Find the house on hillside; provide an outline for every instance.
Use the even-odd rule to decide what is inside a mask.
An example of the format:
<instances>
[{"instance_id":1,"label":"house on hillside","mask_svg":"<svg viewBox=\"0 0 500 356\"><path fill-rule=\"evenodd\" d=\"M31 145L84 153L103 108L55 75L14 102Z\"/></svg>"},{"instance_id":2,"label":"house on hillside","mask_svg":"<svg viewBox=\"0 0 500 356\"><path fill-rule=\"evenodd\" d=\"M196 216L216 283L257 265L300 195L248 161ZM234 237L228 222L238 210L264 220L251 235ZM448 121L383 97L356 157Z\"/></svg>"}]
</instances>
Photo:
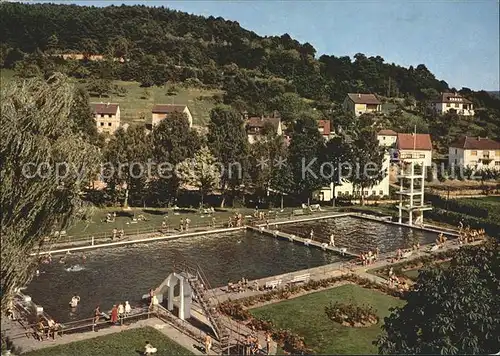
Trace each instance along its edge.
<instances>
[{"instance_id":1,"label":"house on hillside","mask_svg":"<svg viewBox=\"0 0 500 356\"><path fill-rule=\"evenodd\" d=\"M266 128L272 129L276 134L280 136L283 134L283 130L282 126L281 119L277 117L262 117L251 117L246 119L245 126L249 143L252 144L260 139L260 138L265 132Z\"/></svg>"},{"instance_id":2,"label":"house on hillside","mask_svg":"<svg viewBox=\"0 0 500 356\"><path fill-rule=\"evenodd\" d=\"M429 134L403 133L398 133L396 140L396 159L400 161L407 162L414 161L425 166L432 166L432 142Z\"/></svg>"},{"instance_id":3,"label":"house on hillside","mask_svg":"<svg viewBox=\"0 0 500 356\"><path fill-rule=\"evenodd\" d=\"M152 116L151 125L153 126L158 124L162 120L168 118L168 116L174 112L180 112L186 114L189 122L189 127L191 128L193 124L193 118L191 113L189 109L186 105L164 104L158 104L153 107L152 112Z\"/></svg>"},{"instance_id":4,"label":"house on hillside","mask_svg":"<svg viewBox=\"0 0 500 356\"><path fill-rule=\"evenodd\" d=\"M374 94L348 93L343 103L343 108L347 111L354 114L355 116L359 116L365 113L382 112L382 104Z\"/></svg>"},{"instance_id":5,"label":"house on hillside","mask_svg":"<svg viewBox=\"0 0 500 356\"><path fill-rule=\"evenodd\" d=\"M395 147L395 146L397 139L397 132L387 129L382 129L384 130L380 130L377 134L377 137L380 145L383 146L391 148Z\"/></svg>"},{"instance_id":6,"label":"house on hillside","mask_svg":"<svg viewBox=\"0 0 500 356\"><path fill-rule=\"evenodd\" d=\"M461 138L449 146L449 165L471 167L480 169L487 168L500 170L500 142L498 142L488 138L476 137L470 137L466 136Z\"/></svg>"},{"instance_id":7,"label":"house on hillside","mask_svg":"<svg viewBox=\"0 0 500 356\"><path fill-rule=\"evenodd\" d=\"M106 132L112 135L117 130L120 125L120 108L118 104L110 103L99 103L90 103L91 107L96 123L98 133Z\"/></svg>"},{"instance_id":8,"label":"house on hillside","mask_svg":"<svg viewBox=\"0 0 500 356\"><path fill-rule=\"evenodd\" d=\"M318 120L318 129L325 141L328 141L332 137L331 124L330 120Z\"/></svg>"},{"instance_id":9,"label":"house on hillside","mask_svg":"<svg viewBox=\"0 0 500 356\"><path fill-rule=\"evenodd\" d=\"M429 103L429 109L435 113L442 115L449 112L454 113L465 116L473 116L474 112L473 105L471 101L463 97L457 93L441 93L439 97Z\"/></svg>"}]
</instances>

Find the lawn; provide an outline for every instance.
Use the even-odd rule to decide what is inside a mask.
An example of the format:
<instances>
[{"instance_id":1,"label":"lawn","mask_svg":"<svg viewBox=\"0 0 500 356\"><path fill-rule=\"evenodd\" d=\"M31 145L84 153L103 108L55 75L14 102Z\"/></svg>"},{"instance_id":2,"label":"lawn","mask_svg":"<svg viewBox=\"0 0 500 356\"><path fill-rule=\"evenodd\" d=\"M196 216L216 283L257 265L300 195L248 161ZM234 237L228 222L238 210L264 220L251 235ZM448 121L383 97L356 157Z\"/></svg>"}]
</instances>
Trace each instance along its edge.
<instances>
[{"instance_id":1,"label":"lawn","mask_svg":"<svg viewBox=\"0 0 500 356\"><path fill-rule=\"evenodd\" d=\"M402 306L405 302L377 291L365 289L356 285L347 284L342 286L273 304L250 310L253 315L263 319L272 320L277 327L291 330L305 338L306 346L313 349L316 354L377 354L377 348L372 343L382 331L380 327L384 317L389 316L389 308L395 306ZM380 320L379 324L364 328L357 328L345 327L330 320L325 313L325 307L335 301L341 301L345 303L352 301L358 304L365 304L373 306L377 311Z\"/></svg>"},{"instance_id":2,"label":"lawn","mask_svg":"<svg viewBox=\"0 0 500 356\"><path fill-rule=\"evenodd\" d=\"M159 351L154 355L193 355L193 353L182 347L158 331L149 327L133 329L104 336L43 349L26 353L25 356L67 356L71 355L86 356L104 356L113 355L128 356L126 355L135 356L140 355L144 350L145 341L149 341Z\"/></svg>"},{"instance_id":3,"label":"lawn","mask_svg":"<svg viewBox=\"0 0 500 356\"><path fill-rule=\"evenodd\" d=\"M176 95L167 95L168 88L155 86L148 88L141 88L139 82L117 81L113 81L113 83L128 90L125 96L111 95L105 98L91 97L91 102L110 102L120 104L121 119L123 123L136 124L148 123L146 121L151 119L151 110L155 104L180 104L187 105L191 112L193 117L193 125L204 126L208 123L210 111L215 105L212 95L222 92L215 90L206 90L195 88L188 88L179 85L175 85L177 91ZM14 78L14 71L3 69L0 72L3 85L7 83ZM145 95L146 91L149 94Z\"/></svg>"}]
</instances>

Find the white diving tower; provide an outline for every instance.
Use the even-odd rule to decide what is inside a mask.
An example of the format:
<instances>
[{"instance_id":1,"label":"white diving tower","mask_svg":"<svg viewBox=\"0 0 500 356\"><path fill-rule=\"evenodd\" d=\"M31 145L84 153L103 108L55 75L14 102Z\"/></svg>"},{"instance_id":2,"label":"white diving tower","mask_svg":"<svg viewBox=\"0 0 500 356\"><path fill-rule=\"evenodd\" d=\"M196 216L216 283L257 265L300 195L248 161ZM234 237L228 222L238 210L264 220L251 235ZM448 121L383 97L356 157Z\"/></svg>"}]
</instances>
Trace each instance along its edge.
<instances>
[{"instance_id":1,"label":"white diving tower","mask_svg":"<svg viewBox=\"0 0 500 356\"><path fill-rule=\"evenodd\" d=\"M414 148L412 154L404 157L400 157L400 162L398 176L400 190L396 193L400 195L398 208L399 212L399 223L402 223L403 215L408 215L408 223L410 226L417 225L423 226L423 212L425 211L432 210L432 206L424 203L425 174L426 170L426 165L416 152L415 147L415 133L414 135Z\"/></svg>"}]
</instances>

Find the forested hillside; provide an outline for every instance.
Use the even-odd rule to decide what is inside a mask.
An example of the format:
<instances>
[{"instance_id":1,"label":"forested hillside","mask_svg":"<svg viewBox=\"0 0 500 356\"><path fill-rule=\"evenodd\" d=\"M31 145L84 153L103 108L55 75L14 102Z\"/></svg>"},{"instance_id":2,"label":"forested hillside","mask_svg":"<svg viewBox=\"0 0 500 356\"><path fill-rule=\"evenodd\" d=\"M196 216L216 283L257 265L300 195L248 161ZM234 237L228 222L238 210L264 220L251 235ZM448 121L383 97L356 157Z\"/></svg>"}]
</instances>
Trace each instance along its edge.
<instances>
[{"instance_id":1,"label":"forested hillside","mask_svg":"<svg viewBox=\"0 0 500 356\"><path fill-rule=\"evenodd\" d=\"M253 114L266 114L276 110L283 111L283 94L291 92L307 100L309 106L322 110L324 116L336 109L334 103L340 103L348 92L370 92L378 94L384 102L393 103L392 108L402 110L404 115L397 111L394 116L402 116L400 120L391 120L392 110L385 112L390 115L383 123L396 129L407 129L407 125L417 125L420 131L430 131L439 121L424 116L425 103L443 91L456 90L437 78L422 64L405 68L393 63L388 65L381 56L369 57L359 52L355 57L326 55L317 58L315 48L309 43L302 44L285 34L279 37L263 37L242 28L237 22L211 17L205 18L159 7L133 6L85 7L72 5L2 3L0 7L1 14L0 33L1 42L0 61L4 68L16 68L21 75L27 76L41 72L47 76L56 70L84 80L135 80L145 87L184 82L193 85L225 90L224 102L241 111L246 110ZM477 109L477 120L473 125L464 121L455 128L446 123L451 132L500 137L500 99L482 91L476 93L464 87L460 92L474 102ZM66 61L49 56L55 53L103 54L108 61ZM102 88L102 83L94 83L96 90L106 92L109 88ZM402 128L396 121L405 123Z\"/></svg>"}]
</instances>

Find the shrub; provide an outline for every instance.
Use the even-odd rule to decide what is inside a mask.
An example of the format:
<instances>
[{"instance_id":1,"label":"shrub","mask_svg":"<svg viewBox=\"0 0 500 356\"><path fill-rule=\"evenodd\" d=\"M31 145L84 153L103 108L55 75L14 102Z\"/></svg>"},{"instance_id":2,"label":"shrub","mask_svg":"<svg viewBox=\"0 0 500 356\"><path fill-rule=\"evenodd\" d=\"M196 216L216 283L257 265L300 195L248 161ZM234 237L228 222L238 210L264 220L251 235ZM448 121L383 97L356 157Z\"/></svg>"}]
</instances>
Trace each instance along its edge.
<instances>
[{"instance_id":1,"label":"shrub","mask_svg":"<svg viewBox=\"0 0 500 356\"><path fill-rule=\"evenodd\" d=\"M329 303L331 304L325 308L325 313L327 314L328 318L338 323L343 324L347 323L352 326L363 325L369 325L374 324L378 322L378 318L376 312L374 308L370 306L361 306L354 304L347 304L336 301L338 302L333 303Z\"/></svg>"}]
</instances>

